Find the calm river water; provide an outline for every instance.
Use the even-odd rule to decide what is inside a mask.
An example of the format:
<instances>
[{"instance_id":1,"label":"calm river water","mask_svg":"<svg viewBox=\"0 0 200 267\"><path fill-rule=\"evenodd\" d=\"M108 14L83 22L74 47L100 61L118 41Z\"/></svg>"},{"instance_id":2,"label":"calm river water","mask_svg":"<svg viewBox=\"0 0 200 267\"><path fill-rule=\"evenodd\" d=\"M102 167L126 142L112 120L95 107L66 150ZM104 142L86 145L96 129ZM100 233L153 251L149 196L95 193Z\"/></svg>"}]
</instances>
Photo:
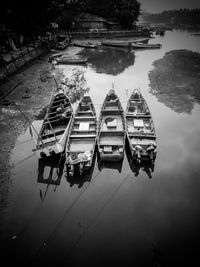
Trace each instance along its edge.
<instances>
[{"instance_id":1,"label":"calm river water","mask_svg":"<svg viewBox=\"0 0 200 267\"><path fill-rule=\"evenodd\" d=\"M195 36L183 31L168 31L164 37L157 37L149 41L153 43L161 43L163 48L156 50L141 50L128 52L122 49L100 48L96 51L89 50L85 52L89 59L88 67L84 69L88 87L98 114L106 94L113 84L124 108L131 92L134 88L139 87L149 106L154 119L157 134L158 152L155 166L136 166L129 160L129 155L125 155L122 166L99 166L97 157L91 172L85 177L70 179L65 177L65 172L61 167L57 182L53 184L44 183L43 176L57 178L56 167L54 163L42 166L32 151L33 143L30 139L29 131L19 137L11 157L12 168L8 202L3 215L3 234L2 239L9 255L7 259L11 258L16 262L21 262L28 266L32 264L47 266L52 264L56 266L171 266L175 264L179 266L195 266L194 262L198 259L198 249L195 243L199 243L200 207L200 181L199 177L200 167L200 104L194 104L191 112L185 111L178 113L157 100L150 90L148 76L149 71L153 69L152 63L156 60L162 58L167 51L179 49L187 49L199 52L200 42L200 36ZM61 66L66 76L72 68L68 66Z\"/></svg>"}]
</instances>

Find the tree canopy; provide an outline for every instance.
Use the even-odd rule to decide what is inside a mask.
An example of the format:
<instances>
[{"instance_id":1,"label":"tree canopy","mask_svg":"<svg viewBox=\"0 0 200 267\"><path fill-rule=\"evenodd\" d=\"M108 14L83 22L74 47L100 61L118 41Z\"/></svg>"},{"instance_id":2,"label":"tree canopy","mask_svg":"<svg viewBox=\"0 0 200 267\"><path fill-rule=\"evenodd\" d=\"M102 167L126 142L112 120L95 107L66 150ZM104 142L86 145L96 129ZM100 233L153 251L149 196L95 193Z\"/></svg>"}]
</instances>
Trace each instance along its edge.
<instances>
[{"instance_id":1,"label":"tree canopy","mask_svg":"<svg viewBox=\"0 0 200 267\"><path fill-rule=\"evenodd\" d=\"M2 0L0 3L0 24L4 23L12 29L17 32L33 34L39 29L43 29L51 22L57 19L59 23L65 22L65 27L69 27L70 23L74 16L76 14L80 12L86 12L101 16L112 21L118 22L125 28L131 28L134 21L136 21L140 13L140 3L136 0L66 0L32 0L34 1L20 0L16 1L10 0Z\"/></svg>"}]
</instances>

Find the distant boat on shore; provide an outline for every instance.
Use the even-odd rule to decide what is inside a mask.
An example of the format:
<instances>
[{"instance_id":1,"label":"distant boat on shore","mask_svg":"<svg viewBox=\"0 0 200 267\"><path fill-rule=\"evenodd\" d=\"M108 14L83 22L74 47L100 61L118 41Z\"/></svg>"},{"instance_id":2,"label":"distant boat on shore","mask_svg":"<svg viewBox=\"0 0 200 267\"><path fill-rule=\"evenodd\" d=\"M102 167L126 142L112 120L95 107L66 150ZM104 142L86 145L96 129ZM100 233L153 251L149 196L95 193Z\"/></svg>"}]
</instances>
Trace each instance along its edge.
<instances>
[{"instance_id":1,"label":"distant boat on shore","mask_svg":"<svg viewBox=\"0 0 200 267\"><path fill-rule=\"evenodd\" d=\"M79 43L75 42L74 44L73 42L73 45L78 47L89 48L94 49L98 47L98 45L90 42L84 43Z\"/></svg>"},{"instance_id":2,"label":"distant boat on shore","mask_svg":"<svg viewBox=\"0 0 200 267\"><path fill-rule=\"evenodd\" d=\"M161 48L161 44L149 44L137 43L133 43L132 46L134 49L140 49L138 48L147 49L156 49Z\"/></svg>"}]
</instances>

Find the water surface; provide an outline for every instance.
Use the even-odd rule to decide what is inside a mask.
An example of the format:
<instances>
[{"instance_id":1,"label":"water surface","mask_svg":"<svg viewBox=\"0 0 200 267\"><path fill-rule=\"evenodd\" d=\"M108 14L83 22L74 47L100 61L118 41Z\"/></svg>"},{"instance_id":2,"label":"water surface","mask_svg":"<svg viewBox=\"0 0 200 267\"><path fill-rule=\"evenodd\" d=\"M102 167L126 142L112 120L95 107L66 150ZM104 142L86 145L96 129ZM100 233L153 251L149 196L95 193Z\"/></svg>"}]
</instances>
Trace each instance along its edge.
<instances>
[{"instance_id":1,"label":"water surface","mask_svg":"<svg viewBox=\"0 0 200 267\"><path fill-rule=\"evenodd\" d=\"M152 63L156 60L163 57L166 52L177 49L187 49L199 52L200 37L182 31L169 32L163 37L157 37L149 42L162 44L162 48L158 50L148 50L128 51L121 49L100 48L96 51L82 51L88 55L89 61L88 67L84 69L88 87L98 115L106 94L113 84L124 108L132 90L136 87L140 88L151 110L156 128L158 147L158 155L154 166L137 166L133 165L129 155L125 155L122 165L99 166L97 157L91 171L84 177L78 177L74 180L65 177L65 172L62 167L56 173L56 163L50 163L42 164L31 150L34 144L28 131L18 139L11 158L13 166L8 203L4 213L2 240L13 259L23 262L27 267L32 263L45 265L54 264L58 266L97 266L153 266L158 263L162 266L181 266L185 263L189 266L195 266L194 262L198 259L196 241L199 242L200 203L199 199L200 187L199 173L200 169L200 104L195 104L190 114L186 112L177 113L158 100L149 87L148 73L153 68ZM64 73L68 75L74 66L62 66Z\"/></svg>"}]
</instances>

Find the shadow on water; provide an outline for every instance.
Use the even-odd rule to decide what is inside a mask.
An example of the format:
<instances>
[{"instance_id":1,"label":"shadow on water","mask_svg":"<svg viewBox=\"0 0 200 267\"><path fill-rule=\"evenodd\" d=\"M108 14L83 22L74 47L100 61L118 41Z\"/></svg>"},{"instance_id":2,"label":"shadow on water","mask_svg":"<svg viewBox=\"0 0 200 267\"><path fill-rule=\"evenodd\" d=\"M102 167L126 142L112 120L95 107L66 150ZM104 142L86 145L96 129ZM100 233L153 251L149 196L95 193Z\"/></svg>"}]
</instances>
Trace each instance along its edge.
<instances>
[{"instance_id":1,"label":"shadow on water","mask_svg":"<svg viewBox=\"0 0 200 267\"><path fill-rule=\"evenodd\" d=\"M134 173L135 177L139 176L141 170L145 173L146 173L149 179L152 179L152 173L154 172L155 162L144 162L144 161L139 163L134 160L131 155L130 149L129 148L127 144L126 147L126 154L129 165L132 172Z\"/></svg>"},{"instance_id":2,"label":"shadow on water","mask_svg":"<svg viewBox=\"0 0 200 267\"><path fill-rule=\"evenodd\" d=\"M89 182L91 181L95 165L96 159L96 153L94 153L94 155L91 167L89 170L83 172L83 174L81 175L76 172L75 172L74 176L69 176L66 172L66 179L70 186L71 187L75 185L78 185L78 188L80 188L85 184L83 183Z\"/></svg>"},{"instance_id":3,"label":"shadow on water","mask_svg":"<svg viewBox=\"0 0 200 267\"><path fill-rule=\"evenodd\" d=\"M114 75L117 75L121 73L127 68L130 66L134 65L135 59L135 54L126 48L102 47L100 47L98 50L94 51L83 50L83 54L87 55L89 64L94 68L97 73L102 73Z\"/></svg>"},{"instance_id":4,"label":"shadow on water","mask_svg":"<svg viewBox=\"0 0 200 267\"><path fill-rule=\"evenodd\" d=\"M40 183L55 185L60 185L61 180L63 173L65 158L60 156L60 157L49 159L39 159L38 162L38 177L37 182Z\"/></svg>"}]
</instances>

